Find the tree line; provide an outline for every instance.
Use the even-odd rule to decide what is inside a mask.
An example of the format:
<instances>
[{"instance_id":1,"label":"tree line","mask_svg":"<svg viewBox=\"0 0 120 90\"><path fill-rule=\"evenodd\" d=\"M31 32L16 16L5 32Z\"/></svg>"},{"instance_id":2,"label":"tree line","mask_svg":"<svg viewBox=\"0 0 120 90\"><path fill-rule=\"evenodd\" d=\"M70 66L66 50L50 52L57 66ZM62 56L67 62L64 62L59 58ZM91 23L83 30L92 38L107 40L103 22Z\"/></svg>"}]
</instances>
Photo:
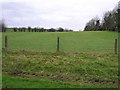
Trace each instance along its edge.
<instances>
[{"instance_id":1,"label":"tree line","mask_svg":"<svg viewBox=\"0 0 120 90\"><path fill-rule=\"evenodd\" d=\"M15 32L72 32L73 30L64 29L60 27L58 29L50 28L51 29L40 28L34 27L36 28L31 28L30 26L27 28L24 27L20 28L15 28L17 27L13 28L14 33Z\"/></svg>"},{"instance_id":2,"label":"tree line","mask_svg":"<svg viewBox=\"0 0 120 90\"><path fill-rule=\"evenodd\" d=\"M52 28L48 29L35 27L36 28L33 28L29 26L27 28L25 27L21 27L17 28L19 27L10 28L15 32L73 32L73 30L69 29L64 29L61 27L57 28L59 29ZM6 32L7 30L7 28L5 24L3 23L5 22L0 22L0 32Z\"/></svg>"},{"instance_id":3,"label":"tree line","mask_svg":"<svg viewBox=\"0 0 120 90\"><path fill-rule=\"evenodd\" d=\"M99 17L92 18L86 25L84 29L84 31L117 31L118 29L119 24L117 23L119 23L118 20L119 20L118 16L120 16L119 12L120 10L119 11L118 7L115 7L113 10L105 12L105 14L103 16L102 20L99 19Z\"/></svg>"}]
</instances>

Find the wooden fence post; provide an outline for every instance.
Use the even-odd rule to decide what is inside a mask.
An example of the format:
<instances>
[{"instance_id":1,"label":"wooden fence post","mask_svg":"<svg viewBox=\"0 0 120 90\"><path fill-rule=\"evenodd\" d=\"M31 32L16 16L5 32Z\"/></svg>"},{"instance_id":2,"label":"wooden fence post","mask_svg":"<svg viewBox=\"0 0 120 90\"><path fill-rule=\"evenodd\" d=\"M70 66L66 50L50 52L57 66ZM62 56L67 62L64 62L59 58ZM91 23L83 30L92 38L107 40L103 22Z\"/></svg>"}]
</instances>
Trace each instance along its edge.
<instances>
[{"instance_id":1,"label":"wooden fence post","mask_svg":"<svg viewBox=\"0 0 120 90\"><path fill-rule=\"evenodd\" d=\"M57 37L57 52L59 52L59 37Z\"/></svg>"},{"instance_id":2,"label":"wooden fence post","mask_svg":"<svg viewBox=\"0 0 120 90\"><path fill-rule=\"evenodd\" d=\"M117 39L115 39L115 54L117 54Z\"/></svg>"},{"instance_id":3,"label":"wooden fence post","mask_svg":"<svg viewBox=\"0 0 120 90\"><path fill-rule=\"evenodd\" d=\"M5 39L5 48L9 47L8 46L8 39L6 34Z\"/></svg>"}]
</instances>

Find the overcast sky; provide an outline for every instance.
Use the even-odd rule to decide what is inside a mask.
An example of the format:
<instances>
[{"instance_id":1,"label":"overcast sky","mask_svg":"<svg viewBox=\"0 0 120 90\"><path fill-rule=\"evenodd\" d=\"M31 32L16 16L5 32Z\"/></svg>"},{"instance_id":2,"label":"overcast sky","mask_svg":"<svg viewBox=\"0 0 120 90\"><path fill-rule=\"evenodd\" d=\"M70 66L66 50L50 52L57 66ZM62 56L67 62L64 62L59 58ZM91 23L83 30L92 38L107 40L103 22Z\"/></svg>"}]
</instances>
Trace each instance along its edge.
<instances>
[{"instance_id":1,"label":"overcast sky","mask_svg":"<svg viewBox=\"0 0 120 90\"><path fill-rule=\"evenodd\" d=\"M25 26L25 27L29 26L36 27L52 28L56 28L61 27L76 30L83 30L85 26L85 25L91 18L95 17L99 17L101 18L105 12L111 10L116 6L119 1L120 0L2 0L4 1L0 1L2 4L2 16L4 19L7 26L13 27L21 27ZM1 19L1 14L0 17Z\"/></svg>"}]
</instances>

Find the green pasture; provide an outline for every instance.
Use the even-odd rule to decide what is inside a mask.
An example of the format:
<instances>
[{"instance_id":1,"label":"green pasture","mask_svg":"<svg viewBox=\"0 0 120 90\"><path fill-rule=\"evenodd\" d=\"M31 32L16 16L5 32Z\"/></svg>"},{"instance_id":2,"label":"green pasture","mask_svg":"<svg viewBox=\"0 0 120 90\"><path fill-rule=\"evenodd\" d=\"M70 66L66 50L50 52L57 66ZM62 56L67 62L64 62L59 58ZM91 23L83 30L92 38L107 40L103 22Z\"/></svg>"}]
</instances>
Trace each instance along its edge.
<instances>
[{"instance_id":1,"label":"green pasture","mask_svg":"<svg viewBox=\"0 0 120 90\"><path fill-rule=\"evenodd\" d=\"M115 39L119 37L118 36L117 32L98 31L92 32L15 32L9 31L2 34L2 41L1 39L2 45L2 76L3 74L2 81L2 87L5 88L118 88L118 55L114 53L114 49ZM8 38L8 46L6 50L4 47L4 38L6 34ZM60 52L56 52L57 44L57 37L61 38L60 39Z\"/></svg>"},{"instance_id":2,"label":"green pasture","mask_svg":"<svg viewBox=\"0 0 120 90\"><path fill-rule=\"evenodd\" d=\"M118 86L118 62L117 55L110 53L47 53L31 51L19 50L3 50L3 60L2 64L3 68L3 87L6 88L11 88L9 87L16 88L64 88L117 88Z\"/></svg>"},{"instance_id":3,"label":"green pasture","mask_svg":"<svg viewBox=\"0 0 120 90\"><path fill-rule=\"evenodd\" d=\"M118 36L116 32L8 32L3 34L3 48L4 46L4 36L7 35L8 37L8 48L13 49L20 49L31 50L45 52L56 52L57 44L57 37L61 38L60 39L60 51L65 52L114 52L114 44L115 40L117 37Z\"/></svg>"}]
</instances>

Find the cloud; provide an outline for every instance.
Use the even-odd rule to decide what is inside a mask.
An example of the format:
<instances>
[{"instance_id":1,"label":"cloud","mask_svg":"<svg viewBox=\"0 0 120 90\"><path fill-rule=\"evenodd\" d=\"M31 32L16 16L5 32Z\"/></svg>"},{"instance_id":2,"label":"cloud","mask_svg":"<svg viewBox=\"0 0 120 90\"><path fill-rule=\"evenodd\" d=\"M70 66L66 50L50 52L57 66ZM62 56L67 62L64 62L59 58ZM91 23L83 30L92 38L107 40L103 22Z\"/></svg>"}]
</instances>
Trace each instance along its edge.
<instances>
[{"instance_id":1,"label":"cloud","mask_svg":"<svg viewBox=\"0 0 120 90\"><path fill-rule=\"evenodd\" d=\"M39 26L47 28L52 28L50 27L56 28L62 26L60 27L68 28L76 30L83 29L86 23L92 18L96 16L102 17L102 16L105 11L112 10L117 4L118 0L12 0L12 2L9 2L9 0L2 1L3 18L5 19L7 26Z\"/></svg>"}]
</instances>

